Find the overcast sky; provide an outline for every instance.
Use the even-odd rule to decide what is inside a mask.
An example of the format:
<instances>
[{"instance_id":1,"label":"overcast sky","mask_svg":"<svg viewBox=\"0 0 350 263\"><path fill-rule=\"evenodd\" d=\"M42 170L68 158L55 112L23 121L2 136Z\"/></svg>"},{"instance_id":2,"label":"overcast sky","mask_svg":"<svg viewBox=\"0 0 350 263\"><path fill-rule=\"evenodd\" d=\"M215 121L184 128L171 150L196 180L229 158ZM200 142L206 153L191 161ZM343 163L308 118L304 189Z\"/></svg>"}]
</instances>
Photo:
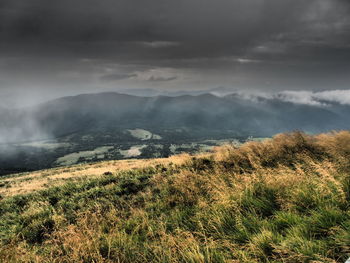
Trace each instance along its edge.
<instances>
[{"instance_id":1,"label":"overcast sky","mask_svg":"<svg viewBox=\"0 0 350 263\"><path fill-rule=\"evenodd\" d=\"M349 89L350 77L350 0L344 0L69 0L0 0L0 105L26 104L61 96L89 92L111 91L128 88L155 88L169 90L206 89L219 87L228 87L240 90L271 92L287 90L319 91Z\"/></svg>"}]
</instances>

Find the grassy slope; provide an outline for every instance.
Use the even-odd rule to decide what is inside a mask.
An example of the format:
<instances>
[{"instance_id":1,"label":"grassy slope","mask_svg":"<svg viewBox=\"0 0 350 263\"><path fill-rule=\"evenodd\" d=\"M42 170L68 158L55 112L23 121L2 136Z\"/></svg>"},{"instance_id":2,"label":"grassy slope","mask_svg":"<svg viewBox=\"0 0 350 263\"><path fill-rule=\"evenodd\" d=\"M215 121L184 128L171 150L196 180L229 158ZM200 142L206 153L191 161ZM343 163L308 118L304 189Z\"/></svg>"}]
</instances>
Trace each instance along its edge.
<instances>
[{"instance_id":1,"label":"grassy slope","mask_svg":"<svg viewBox=\"0 0 350 263\"><path fill-rule=\"evenodd\" d=\"M114 173L127 170L144 168L147 167L153 167L157 165L166 165L170 163L181 164L186 159L185 155L177 155L169 158L147 159L135 159L111 161L103 161L94 163L73 165L68 167L61 167L24 173L8 175L6 176L0 176L0 198L8 197L20 194L27 194L50 187L62 185L68 182L72 182L83 181L87 179L102 177L106 173Z\"/></svg>"},{"instance_id":2,"label":"grassy slope","mask_svg":"<svg viewBox=\"0 0 350 263\"><path fill-rule=\"evenodd\" d=\"M345 262L350 253L350 132L341 132L313 137L298 133L278 135L272 140L261 142L250 142L237 149L232 147L222 147L210 156L183 157L181 162L163 162L142 168L122 171L72 182L23 195L7 196L0 203L0 239L3 244L0 249L0 262L312 262Z\"/></svg>"}]
</instances>

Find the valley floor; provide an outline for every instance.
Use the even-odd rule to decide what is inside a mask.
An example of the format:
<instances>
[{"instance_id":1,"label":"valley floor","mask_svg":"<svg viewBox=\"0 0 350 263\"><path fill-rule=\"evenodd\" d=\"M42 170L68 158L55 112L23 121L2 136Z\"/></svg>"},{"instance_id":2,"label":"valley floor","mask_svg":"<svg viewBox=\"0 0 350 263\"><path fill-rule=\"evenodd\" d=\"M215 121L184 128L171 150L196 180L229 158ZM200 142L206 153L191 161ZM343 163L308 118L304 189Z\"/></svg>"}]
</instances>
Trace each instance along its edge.
<instances>
[{"instance_id":1,"label":"valley floor","mask_svg":"<svg viewBox=\"0 0 350 263\"><path fill-rule=\"evenodd\" d=\"M299 132L277 135L273 139L260 142L248 142L239 147L231 146L220 146L211 153L197 156L181 155L163 159L111 161L45 170L31 173L10 175L0 179L0 262L210 262L345 262L350 254L350 132L345 131L311 136Z\"/></svg>"}]
</instances>

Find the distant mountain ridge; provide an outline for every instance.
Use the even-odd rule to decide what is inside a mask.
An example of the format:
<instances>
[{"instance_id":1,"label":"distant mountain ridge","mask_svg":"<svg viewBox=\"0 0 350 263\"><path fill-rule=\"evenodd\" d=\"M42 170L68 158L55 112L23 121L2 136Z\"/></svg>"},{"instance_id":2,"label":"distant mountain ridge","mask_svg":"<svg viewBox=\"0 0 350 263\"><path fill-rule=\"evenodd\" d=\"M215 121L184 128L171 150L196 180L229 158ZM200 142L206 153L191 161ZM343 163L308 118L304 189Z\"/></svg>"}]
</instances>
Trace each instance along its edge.
<instances>
[{"instance_id":1,"label":"distant mountain ridge","mask_svg":"<svg viewBox=\"0 0 350 263\"><path fill-rule=\"evenodd\" d=\"M117 90L117 94L118 93L137 96L146 97L164 96L175 97L179 96L188 95L196 96L204 94L211 94L219 96L223 96L235 93L237 93L237 90L235 89L224 87L216 87L218 88L214 88L205 90L179 90L175 91L165 90L161 90L148 88L132 89L123 89Z\"/></svg>"},{"instance_id":2,"label":"distant mountain ridge","mask_svg":"<svg viewBox=\"0 0 350 263\"><path fill-rule=\"evenodd\" d=\"M245 99L236 94L221 96L206 93L198 95L164 96L144 97L110 92L108 93L86 94L56 99L30 108L18 110L1 110L0 115L0 142L12 142L58 137L83 130L88 131L119 128L131 129L136 128L150 128L175 129L181 127L186 128L190 133L203 132L209 136L221 132L225 132L237 135L270 136L277 133L293 130L301 130L312 133L350 128L350 107L334 103L326 107L291 103L275 99L261 98L254 100Z\"/></svg>"}]
</instances>

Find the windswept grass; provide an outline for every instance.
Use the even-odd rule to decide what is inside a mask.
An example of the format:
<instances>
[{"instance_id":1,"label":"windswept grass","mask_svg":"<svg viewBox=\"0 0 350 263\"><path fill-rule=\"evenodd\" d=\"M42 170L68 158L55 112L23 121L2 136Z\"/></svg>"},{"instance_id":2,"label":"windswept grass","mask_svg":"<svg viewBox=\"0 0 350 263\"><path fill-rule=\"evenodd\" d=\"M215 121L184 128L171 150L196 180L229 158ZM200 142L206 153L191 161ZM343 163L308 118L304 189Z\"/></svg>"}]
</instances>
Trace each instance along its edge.
<instances>
[{"instance_id":1,"label":"windswept grass","mask_svg":"<svg viewBox=\"0 0 350 263\"><path fill-rule=\"evenodd\" d=\"M127 160L107 161L85 164L80 164L68 167L61 167L27 173L9 175L0 177L0 196L7 197L21 194L25 194L55 186L58 186L68 182L78 182L83 180L99 177L106 173L110 173L115 174L121 171L144 168L147 167L153 167L157 165L166 165L170 163L179 164L183 162L186 158L186 154L178 155L167 158L150 159L133 159Z\"/></svg>"},{"instance_id":2,"label":"windswept grass","mask_svg":"<svg viewBox=\"0 0 350 263\"><path fill-rule=\"evenodd\" d=\"M343 132L310 136L299 132L278 135L271 140L260 142L249 142L238 148L231 146L218 147L212 155L191 157L183 156L181 162L160 163L147 167L104 174L100 176L72 182L27 194L7 197L0 201L0 262L292 262L344 262L350 255L350 132Z\"/></svg>"}]
</instances>

